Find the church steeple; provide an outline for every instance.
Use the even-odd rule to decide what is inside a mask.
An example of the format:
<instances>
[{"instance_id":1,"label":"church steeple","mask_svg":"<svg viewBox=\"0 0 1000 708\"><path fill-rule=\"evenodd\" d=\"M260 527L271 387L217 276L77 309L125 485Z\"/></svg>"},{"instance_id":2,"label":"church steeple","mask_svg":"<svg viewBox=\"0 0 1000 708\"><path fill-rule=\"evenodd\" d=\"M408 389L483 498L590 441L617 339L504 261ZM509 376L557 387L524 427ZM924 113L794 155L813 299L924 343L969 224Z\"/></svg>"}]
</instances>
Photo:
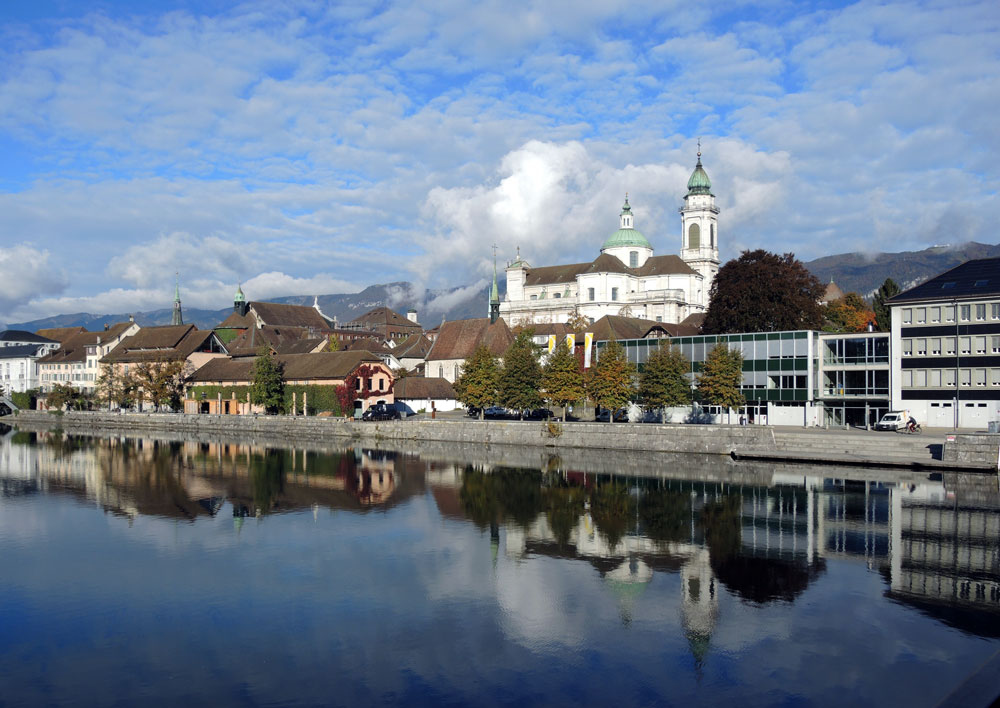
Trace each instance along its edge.
<instances>
[{"instance_id":1,"label":"church steeple","mask_svg":"<svg viewBox=\"0 0 1000 708\"><path fill-rule=\"evenodd\" d=\"M173 304L173 311L171 325L184 325L183 319L181 301L179 293L179 274L175 273L175 292Z\"/></svg>"},{"instance_id":2,"label":"church steeple","mask_svg":"<svg viewBox=\"0 0 1000 708\"><path fill-rule=\"evenodd\" d=\"M715 197L711 190L711 182L702 164L701 144L699 139L696 165L687 184L688 191L684 198L684 206L679 209L682 220L682 244L680 256L689 266L703 276L700 292L695 294L692 305L707 309L711 285L719 269L718 224L719 209L715 206ZM692 308L691 312L705 311Z\"/></svg>"},{"instance_id":3,"label":"church steeple","mask_svg":"<svg viewBox=\"0 0 1000 708\"><path fill-rule=\"evenodd\" d=\"M241 283L240 283L234 296L234 312L235 312L242 316L246 315L249 307L241 287Z\"/></svg>"},{"instance_id":4,"label":"church steeple","mask_svg":"<svg viewBox=\"0 0 1000 708\"><path fill-rule=\"evenodd\" d=\"M496 247L494 244L493 249L494 253L493 276L489 307L490 319L491 324L495 323L499 318L500 312L500 302L498 288L496 266Z\"/></svg>"}]
</instances>

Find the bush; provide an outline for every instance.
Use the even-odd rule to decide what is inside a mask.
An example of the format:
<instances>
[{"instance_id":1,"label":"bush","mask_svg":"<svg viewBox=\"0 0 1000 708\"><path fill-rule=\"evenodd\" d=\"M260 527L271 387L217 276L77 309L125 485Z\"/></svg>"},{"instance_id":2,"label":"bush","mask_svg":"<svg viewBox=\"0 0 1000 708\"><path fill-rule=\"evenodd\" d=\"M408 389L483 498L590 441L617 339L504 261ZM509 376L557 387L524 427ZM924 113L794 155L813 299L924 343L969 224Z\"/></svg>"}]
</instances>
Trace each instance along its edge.
<instances>
[{"instance_id":1,"label":"bush","mask_svg":"<svg viewBox=\"0 0 1000 708\"><path fill-rule=\"evenodd\" d=\"M301 410L304 392L308 394L308 412L311 416L322 411L330 411L335 416L340 416L342 411L334 386L296 385L286 385L284 389L284 395L283 402L285 410L291 410L292 394L296 394L297 409ZM200 385L190 387L186 396L188 400L202 400L202 393L205 393L205 400L216 400L221 392L223 400L236 400L246 403L249 386L218 386Z\"/></svg>"}]
</instances>

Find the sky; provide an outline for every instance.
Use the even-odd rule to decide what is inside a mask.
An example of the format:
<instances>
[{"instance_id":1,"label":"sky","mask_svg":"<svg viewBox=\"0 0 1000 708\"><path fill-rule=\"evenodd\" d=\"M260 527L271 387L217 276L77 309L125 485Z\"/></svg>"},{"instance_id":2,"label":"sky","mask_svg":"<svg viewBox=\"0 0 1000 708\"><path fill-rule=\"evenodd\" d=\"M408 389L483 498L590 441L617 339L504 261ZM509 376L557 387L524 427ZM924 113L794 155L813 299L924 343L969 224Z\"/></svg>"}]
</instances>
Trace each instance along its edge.
<instances>
[{"instance_id":1,"label":"sky","mask_svg":"<svg viewBox=\"0 0 1000 708\"><path fill-rule=\"evenodd\" d=\"M185 307L220 309L229 305L238 282L250 300L288 295L357 292L369 284L406 280L415 285L399 304L429 311L446 306L427 291L458 286L483 289L492 275L494 243L501 270L518 249L532 266L590 261L615 228L626 192L640 229L661 255L680 250L680 207L699 147L720 208L719 241L723 261L755 248L794 253L803 260L836 253L915 250L946 243L997 242L1000 129L1000 4L985 2L677 2L666 0L327 3L307 0L235 3L40 0L0 5L0 323L74 312L115 313L170 307L176 273Z\"/></svg>"}]
</instances>

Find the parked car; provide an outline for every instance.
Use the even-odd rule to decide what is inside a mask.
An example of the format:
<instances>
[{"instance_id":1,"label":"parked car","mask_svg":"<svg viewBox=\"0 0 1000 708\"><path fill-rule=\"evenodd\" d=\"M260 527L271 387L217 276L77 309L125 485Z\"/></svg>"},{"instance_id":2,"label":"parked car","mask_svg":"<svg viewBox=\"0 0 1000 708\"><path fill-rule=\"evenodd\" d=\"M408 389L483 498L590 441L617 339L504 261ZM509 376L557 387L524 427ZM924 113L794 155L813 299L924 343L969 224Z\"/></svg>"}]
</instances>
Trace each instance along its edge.
<instances>
[{"instance_id":1,"label":"parked car","mask_svg":"<svg viewBox=\"0 0 1000 708\"><path fill-rule=\"evenodd\" d=\"M553 412L549 409L545 408L539 408L531 410L526 410L524 413L524 418L532 420L547 420L553 416Z\"/></svg>"},{"instance_id":2,"label":"parked car","mask_svg":"<svg viewBox=\"0 0 1000 708\"><path fill-rule=\"evenodd\" d=\"M490 406L484 410L484 416L487 418L491 418L498 419L507 418L509 414L506 408L499 406Z\"/></svg>"},{"instance_id":3,"label":"parked car","mask_svg":"<svg viewBox=\"0 0 1000 708\"><path fill-rule=\"evenodd\" d=\"M400 413L396 407L383 402L379 402L366 410L362 416L362 420L370 421L397 420L401 419Z\"/></svg>"},{"instance_id":4,"label":"parked car","mask_svg":"<svg viewBox=\"0 0 1000 708\"><path fill-rule=\"evenodd\" d=\"M889 411L875 424L875 430L881 430L894 431L905 427L910 414L906 411Z\"/></svg>"},{"instance_id":5,"label":"parked car","mask_svg":"<svg viewBox=\"0 0 1000 708\"><path fill-rule=\"evenodd\" d=\"M629 418L627 408L619 408L614 411L613 418L614 422L628 422ZM610 417L611 412L610 409L598 408L595 414L594 420L598 422L608 422Z\"/></svg>"},{"instance_id":6,"label":"parked car","mask_svg":"<svg viewBox=\"0 0 1000 708\"><path fill-rule=\"evenodd\" d=\"M467 416L473 418L478 418L480 414L481 409L475 406L469 406L467 409Z\"/></svg>"}]
</instances>

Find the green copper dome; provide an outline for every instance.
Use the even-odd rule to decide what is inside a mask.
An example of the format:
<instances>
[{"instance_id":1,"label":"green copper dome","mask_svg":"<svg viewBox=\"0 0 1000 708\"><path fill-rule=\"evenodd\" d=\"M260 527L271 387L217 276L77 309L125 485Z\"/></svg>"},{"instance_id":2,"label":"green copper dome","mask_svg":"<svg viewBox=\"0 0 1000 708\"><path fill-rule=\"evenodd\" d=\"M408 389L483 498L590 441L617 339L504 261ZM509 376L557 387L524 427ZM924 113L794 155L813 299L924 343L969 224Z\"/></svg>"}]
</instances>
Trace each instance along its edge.
<instances>
[{"instance_id":1,"label":"green copper dome","mask_svg":"<svg viewBox=\"0 0 1000 708\"><path fill-rule=\"evenodd\" d=\"M627 195L620 216L620 228L616 231L606 240L602 246L602 250L619 247L636 247L652 249L652 246L642 233L633 227L633 219Z\"/></svg>"},{"instance_id":2,"label":"green copper dome","mask_svg":"<svg viewBox=\"0 0 1000 708\"><path fill-rule=\"evenodd\" d=\"M696 166L688 182L688 194L711 194L711 183L709 178L702 165L699 152Z\"/></svg>"},{"instance_id":3,"label":"green copper dome","mask_svg":"<svg viewBox=\"0 0 1000 708\"><path fill-rule=\"evenodd\" d=\"M245 302L245 296L243 292L240 283L234 297L234 302Z\"/></svg>"}]
</instances>

